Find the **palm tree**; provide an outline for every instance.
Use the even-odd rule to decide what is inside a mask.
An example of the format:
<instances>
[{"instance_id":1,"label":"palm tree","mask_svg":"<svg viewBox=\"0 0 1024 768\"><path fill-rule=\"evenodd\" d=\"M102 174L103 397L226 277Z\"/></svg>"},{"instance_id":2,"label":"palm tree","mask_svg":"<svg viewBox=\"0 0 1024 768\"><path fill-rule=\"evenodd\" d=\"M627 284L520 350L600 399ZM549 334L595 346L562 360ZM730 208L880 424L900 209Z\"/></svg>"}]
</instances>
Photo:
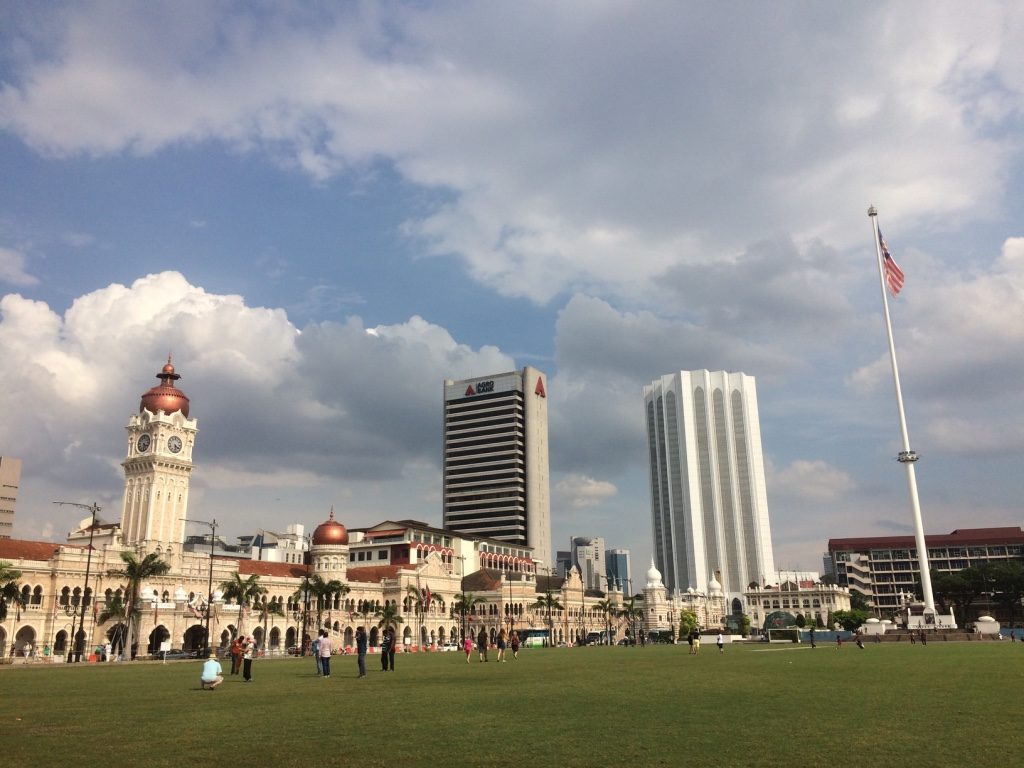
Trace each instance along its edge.
<instances>
[{"instance_id":1,"label":"palm tree","mask_svg":"<svg viewBox=\"0 0 1024 768\"><path fill-rule=\"evenodd\" d=\"M135 640L136 627L140 613L139 604L139 592L142 582L153 577L165 575L171 567L155 553L150 553L140 560L131 552L121 552L121 558L124 563L124 568L110 570L107 575L123 577L127 579L126 593L128 597L126 608L126 614L128 618L125 645L131 659L131 650Z\"/></svg>"},{"instance_id":2,"label":"palm tree","mask_svg":"<svg viewBox=\"0 0 1024 768\"><path fill-rule=\"evenodd\" d=\"M618 612L618 608L617 603L610 598L606 598L597 602L594 607L598 610L605 619L607 632L606 637L606 644L611 646L611 621L612 617L616 616Z\"/></svg>"},{"instance_id":3,"label":"palm tree","mask_svg":"<svg viewBox=\"0 0 1024 768\"><path fill-rule=\"evenodd\" d=\"M111 643L118 653L123 654L124 648L125 634L127 630L127 607L124 603L120 589L112 594L110 598L106 600L103 610L98 615L97 620L100 626L112 620L116 621L115 631L111 636Z\"/></svg>"},{"instance_id":4,"label":"palm tree","mask_svg":"<svg viewBox=\"0 0 1024 768\"><path fill-rule=\"evenodd\" d=\"M262 602L257 604L261 612L263 627L263 636L262 641L264 655L268 646L268 619L270 615L281 616L285 616L285 612L280 602L274 601L268 602L264 593L262 597Z\"/></svg>"},{"instance_id":5,"label":"palm tree","mask_svg":"<svg viewBox=\"0 0 1024 768\"><path fill-rule=\"evenodd\" d=\"M0 561L0 622L6 621L8 610L8 601L23 608L27 602L18 585L18 580L22 575L20 571L13 569L12 564L5 561ZM0 649L1 656L4 649Z\"/></svg>"},{"instance_id":6,"label":"palm tree","mask_svg":"<svg viewBox=\"0 0 1024 768\"><path fill-rule=\"evenodd\" d=\"M220 586L225 600L233 600L240 606L238 634L244 635L244 623L253 602L258 602L260 597L266 594L267 589L259 584L259 576L254 574L243 580L238 573L234 573L229 580L222 582Z\"/></svg>"},{"instance_id":7,"label":"palm tree","mask_svg":"<svg viewBox=\"0 0 1024 768\"><path fill-rule=\"evenodd\" d=\"M631 637L634 643L636 642L636 620L643 620L644 610L642 606L636 606L636 597L631 597L623 606L619 611L619 616L626 620L627 624L631 627Z\"/></svg>"},{"instance_id":8,"label":"palm tree","mask_svg":"<svg viewBox=\"0 0 1024 768\"><path fill-rule=\"evenodd\" d=\"M376 612L374 617L378 619L377 627L383 629L393 628L397 631L398 625L404 622L399 609L397 603L388 602Z\"/></svg>"},{"instance_id":9,"label":"palm tree","mask_svg":"<svg viewBox=\"0 0 1024 768\"><path fill-rule=\"evenodd\" d=\"M452 606L452 612L460 614L462 618L462 636L465 637L465 618L467 613L474 613L476 605L483 603L485 599L472 593L460 593L454 600Z\"/></svg>"},{"instance_id":10,"label":"palm tree","mask_svg":"<svg viewBox=\"0 0 1024 768\"><path fill-rule=\"evenodd\" d=\"M322 613L329 598L333 595L338 595L342 596L346 595L351 591L349 586L337 580L333 580L326 581L317 574L309 578L309 593L317 597L316 605L317 609L317 629L319 630L322 625Z\"/></svg>"},{"instance_id":11,"label":"palm tree","mask_svg":"<svg viewBox=\"0 0 1024 768\"><path fill-rule=\"evenodd\" d=\"M553 633L553 623L551 617L552 610L564 610L563 606L550 590L545 592L543 596L539 597L536 602L531 605L531 609L535 609L546 610L549 633L549 644L554 646Z\"/></svg>"},{"instance_id":12,"label":"palm tree","mask_svg":"<svg viewBox=\"0 0 1024 768\"><path fill-rule=\"evenodd\" d=\"M424 614L426 607L426 603L419 588L413 585L407 585L407 593L411 600L410 605L418 619L417 636L417 646L420 642L424 620Z\"/></svg>"}]
</instances>

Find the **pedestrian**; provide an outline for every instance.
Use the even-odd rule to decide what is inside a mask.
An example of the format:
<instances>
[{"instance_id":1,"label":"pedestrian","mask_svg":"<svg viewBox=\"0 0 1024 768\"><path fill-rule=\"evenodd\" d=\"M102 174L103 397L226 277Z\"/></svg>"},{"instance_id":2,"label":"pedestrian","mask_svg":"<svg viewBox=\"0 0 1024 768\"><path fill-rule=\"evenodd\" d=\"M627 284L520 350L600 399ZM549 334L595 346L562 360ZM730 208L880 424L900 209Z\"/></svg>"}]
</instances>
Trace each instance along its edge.
<instances>
[{"instance_id":1,"label":"pedestrian","mask_svg":"<svg viewBox=\"0 0 1024 768\"><path fill-rule=\"evenodd\" d=\"M855 632L855 640L856 644L859 649L864 649L865 647L863 642L863 638L862 631L858 628Z\"/></svg>"},{"instance_id":2,"label":"pedestrian","mask_svg":"<svg viewBox=\"0 0 1024 768\"><path fill-rule=\"evenodd\" d=\"M368 648L367 634L364 627L359 626L356 631L356 643L359 678L366 677L366 656Z\"/></svg>"},{"instance_id":3,"label":"pedestrian","mask_svg":"<svg viewBox=\"0 0 1024 768\"><path fill-rule=\"evenodd\" d=\"M242 648L243 680L247 683L252 682L252 664L254 653L254 643L251 637L247 637L243 639Z\"/></svg>"},{"instance_id":4,"label":"pedestrian","mask_svg":"<svg viewBox=\"0 0 1024 768\"><path fill-rule=\"evenodd\" d=\"M486 630L482 627L477 637L477 648L479 656L479 661L483 663L488 661L487 656L487 652L488 640Z\"/></svg>"},{"instance_id":5,"label":"pedestrian","mask_svg":"<svg viewBox=\"0 0 1024 768\"><path fill-rule=\"evenodd\" d=\"M222 669L221 665L217 659L215 650L211 650L208 657L203 666L200 680L201 684L201 688L205 689L208 686L210 690L213 690L223 682Z\"/></svg>"},{"instance_id":6,"label":"pedestrian","mask_svg":"<svg viewBox=\"0 0 1024 768\"><path fill-rule=\"evenodd\" d=\"M319 652L319 648L322 630L318 630L317 635L313 640L311 644L311 651L315 661L316 667L316 673L318 677L322 674L322 668L321 657Z\"/></svg>"},{"instance_id":7,"label":"pedestrian","mask_svg":"<svg viewBox=\"0 0 1024 768\"><path fill-rule=\"evenodd\" d=\"M520 639L517 631L513 631L510 642L513 658L514 660L518 658L518 654L520 646Z\"/></svg>"},{"instance_id":8,"label":"pedestrian","mask_svg":"<svg viewBox=\"0 0 1024 768\"><path fill-rule=\"evenodd\" d=\"M390 626L384 629L381 645L381 653L382 671L394 671L395 647L394 649L395 637L394 632Z\"/></svg>"},{"instance_id":9,"label":"pedestrian","mask_svg":"<svg viewBox=\"0 0 1024 768\"><path fill-rule=\"evenodd\" d=\"M836 630L836 642L837 650L841 650L843 639L841 635L839 630Z\"/></svg>"},{"instance_id":10,"label":"pedestrian","mask_svg":"<svg viewBox=\"0 0 1024 768\"><path fill-rule=\"evenodd\" d=\"M815 631L815 627L812 626L810 629L810 640L811 648L814 649L816 648Z\"/></svg>"},{"instance_id":11,"label":"pedestrian","mask_svg":"<svg viewBox=\"0 0 1024 768\"><path fill-rule=\"evenodd\" d=\"M463 647L466 657L466 661L468 665L471 660L471 656L473 648L473 643L472 639L470 635L466 635L463 640Z\"/></svg>"},{"instance_id":12,"label":"pedestrian","mask_svg":"<svg viewBox=\"0 0 1024 768\"><path fill-rule=\"evenodd\" d=\"M916 645L916 633L912 630L911 629L910 636L910 641L912 645Z\"/></svg>"},{"instance_id":13,"label":"pedestrian","mask_svg":"<svg viewBox=\"0 0 1024 768\"><path fill-rule=\"evenodd\" d=\"M104 661L112 661L113 651L111 642L107 641L104 646Z\"/></svg>"},{"instance_id":14,"label":"pedestrian","mask_svg":"<svg viewBox=\"0 0 1024 768\"><path fill-rule=\"evenodd\" d=\"M51 651L50 644L46 643L43 648L43 659L44 663L50 662L50 657Z\"/></svg>"},{"instance_id":15,"label":"pedestrian","mask_svg":"<svg viewBox=\"0 0 1024 768\"><path fill-rule=\"evenodd\" d=\"M723 635L720 631L717 636L716 641L717 646L720 653L724 653L724 639Z\"/></svg>"},{"instance_id":16,"label":"pedestrian","mask_svg":"<svg viewBox=\"0 0 1024 768\"><path fill-rule=\"evenodd\" d=\"M695 631L691 630L687 635L687 640L689 648L688 655L694 655L694 637Z\"/></svg>"},{"instance_id":17,"label":"pedestrian","mask_svg":"<svg viewBox=\"0 0 1024 768\"><path fill-rule=\"evenodd\" d=\"M332 643L327 630L321 630L321 635L318 648L320 659L320 667L322 675L325 679L330 676L330 667L332 648Z\"/></svg>"},{"instance_id":18,"label":"pedestrian","mask_svg":"<svg viewBox=\"0 0 1024 768\"><path fill-rule=\"evenodd\" d=\"M26 642L23 647L23 655L25 660L24 663L28 664L32 656L33 650L33 646L30 642Z\"/></svg>"},{"instance_id":19,"label":"pedestrian","mask_svg":"<svg viewBox=\"0 0 1024 768\"><path fill-rule=\"evenodd\" d=\"M231 657L231 675L238 675L241 667L242 651L241 642L243 638L237 634L233 639L229 648L229 652Z\"/></svg>"},{"instance_id":20,"label":"pedestrian","mask_svg":"<svg viewBox=\"0 0 1024 768\"><path fill-rule=\"evenodd\" d=\"M499 632L497 639L497 646L498 652L497 661L502 662L506 661L504 657L506 648L506 633L503 627Z\"/></svg>"},{"instance_id":21,"label":"pedestrian","mask_svg":"<svg viewBox=\"0 0 1024 768\"><path fill-rule=\"evenodd\" d=\"M700 634L698 630L694 630L694 640L693 644L694 650L694 655L698 655L700 648L701 638Z\"/></svg>"},{"instance_id":22,"label":"pedestrian","mask_svg":"<svg viewBox=\"0 0 1024 768\"><path fill-rule=\"evenodd\" d=\"M920 631L920 639L923 646L927 646L927 635L923 627Z\"/></svg>"}]
</instances>

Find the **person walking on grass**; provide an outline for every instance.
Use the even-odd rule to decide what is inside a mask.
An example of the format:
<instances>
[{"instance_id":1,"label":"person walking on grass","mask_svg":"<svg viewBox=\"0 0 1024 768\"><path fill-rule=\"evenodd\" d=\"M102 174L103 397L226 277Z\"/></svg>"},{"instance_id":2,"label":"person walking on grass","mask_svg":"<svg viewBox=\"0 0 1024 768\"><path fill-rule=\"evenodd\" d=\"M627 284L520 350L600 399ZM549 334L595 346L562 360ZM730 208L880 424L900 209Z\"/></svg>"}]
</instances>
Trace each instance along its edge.
<instances>
[{"instance_id":1,"label":"person walking on grass","mask_svg":"<svg viewBox=\"0 0 1024 768\"><path fill-rule=\"evenodd\" d=\"M368 647L367 634L364 627L359 626L356 631L356 644L358 667L358 677L362 678L366 676L366 656Z\"/></svg>"},{"instance_id":2,"label":"person walking on grass","mask_svg":"<svg viewBox=\"0 0 1024 768\"><path fill-rule=\"evenodd\" d=\"M390 627L386 627L383 633L381 645L381 657L383 671L394 671L395 651L395 635L394 630Z\"/></svg>"},{"instance_id":3,"label":"person walking on grass","mask_svg":"<svg viewBox=\"0 0 1024 768\"><path fill-rule=\"evenodd\" d=\"M483 663L488 661L487 656L487 652L488 640L486 631L483 627L479 633L477 639L477 646L479 657L479 661Z\"/></svg>"},{"instance_id":4,"label":"person walking on grass","mask_svg":"<svg viewBox=\"0 0 1024 768\"><path fill-rule=\"evenodd\" d=\"M463 640L463 649L465 653L467 665L471 662L471 656L473 648L473 643L472 638L468 635L466 635Z\"/></svg>"},{"instance_id":5,"label":"person walking on grass","mask_svg":"<svg viewBox=\"0 0 1024 768\"><path fill-rule=\"evenodd\" d=\"M498 651L497 660L499 662L505 662L506 638L506 633L504 628L499 631L497 639L497 647Z\"/></svg>"},{"instance_id":6,"label":"person walking on grass","mask_svg":"<svg viewBox=\"0 0 1024 768\"><path fill-rule=\"evenodd\" d=\"M223 682L222 669L221 665L216 658L216 652L211 650L207 659L204 663L201 674L201 688L209 687L210 691L214 689Z\"/></svg>"},{"instance_id":7,"label":"person walking on grass","mask_svg":"<svg viewBox=\"0 0 1024 768\"><path fill-rule=\"evenodd\" d=\"M517 631L513 631L510 642L510 646L512 651L513 659L518 659L518 654L520 646L520 639Z\"/></svg>"},{"instance_id":8,"label":"person walking on grass","mask_svg":"<svg viewBox=\"0 0 1024 768\"><path fill-rule=\"evenodd\" d=\"M322 669L321 658L319 650L320 641L322 633L322 630L318 630L317 635L313 640L311 644L311 649L316 665L316 673L318 677L322 674Z\"/></svg>"},{"instance_id":9,"label":"person walking on grass","mask_svg":"<svg viewBox=\"0 0 1024 768\"><path fill-rule=\"evenodd\" d=\"M238 675L241 667L242 653L241 643L242 637L240 636L236 636L232 641L229 650L231 658L231 675Z\"/></svg>"},{"instance_id":10,"label":"person walking on grass","mask_svg":"<svg viewBox=\"0 0 1024 768\"><path fill-rule=\"evenodd\" d=\"M719 632L716 639L716 644L718 648L720 654L724 653L724 640L723 633Z\"/></svg>"},{"instance_id":11,"label":"person walking on grass","mask_svg":"<svg viewBox=\"0 0 1024 768\"><path fill-rule=\"evenodd\" d=\"M321 630L321 635L318 649L320 657L320 666L322 675L325 679L330 676L330 668L332 648L332 642L328 634L327 630Z\"/></svg>"}]
</instances>

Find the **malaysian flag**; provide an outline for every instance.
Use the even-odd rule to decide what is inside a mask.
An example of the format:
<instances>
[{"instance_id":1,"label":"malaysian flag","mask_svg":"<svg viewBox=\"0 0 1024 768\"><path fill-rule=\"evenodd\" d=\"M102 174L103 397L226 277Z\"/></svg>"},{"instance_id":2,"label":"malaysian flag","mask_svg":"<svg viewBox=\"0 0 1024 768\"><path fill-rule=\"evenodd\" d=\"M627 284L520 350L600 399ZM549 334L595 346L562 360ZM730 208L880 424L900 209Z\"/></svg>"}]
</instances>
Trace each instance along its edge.
<instances>
[{"instance_id":1,"label":"malaysian flag","mask_svg":"<svg viewBox=\"0 0 1024 768\"><path fill-rule=\"evenodd\" d=\"M883 265L885 280L888 287L894 297L898 295L904 284L904 274L900 267L895 262L890 253L879 228L878 232L879 244L883 259Z\"/></svg>"}]
</instances>

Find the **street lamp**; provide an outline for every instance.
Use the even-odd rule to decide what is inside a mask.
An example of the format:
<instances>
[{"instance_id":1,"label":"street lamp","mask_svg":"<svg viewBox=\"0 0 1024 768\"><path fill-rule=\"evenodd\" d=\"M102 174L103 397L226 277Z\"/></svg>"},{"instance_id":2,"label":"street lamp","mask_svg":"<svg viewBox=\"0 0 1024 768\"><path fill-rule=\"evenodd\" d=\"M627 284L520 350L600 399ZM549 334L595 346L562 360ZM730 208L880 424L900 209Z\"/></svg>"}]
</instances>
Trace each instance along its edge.
<instances>
[{"instance_id":1,"label":"street lamp","mask_svg":"<svg viewBox=\"0 0 1024 768\"><path fill-rule=\"evenodd\" d=\"M209 570L208 589L206 602L205 619L205 630L203 654L203 658L207 658L209 654L210 636L210 614L213 597L212 589L213 575L213 560L215 540L215 532L218 525L217 520L205 521L182 518L183 521L210 526L211 531L210 534L210 547Z\"/></svg>"},{"instance_id":2,"label":"street lamp","mask_svg":"<svg viewBox=\"0 0 1024 768\"><path fill-rule=\"evenodd\" d=\"M73 506L91 511L91 520L89 542L87 553L87 563L85 575L85 583L81 602L82 614L79 630L83 635L83 643L85 639L84 626L86 615L86 602L89 597L89 582L91 563L91 556L93 548L93 538L97 521L97 515L101 508L95 502L91 505L73 502L61 501L54 501L53 504ZM71 638L68 655L67 662L80 661L80 653L76 653L77 639L75 635L75 621L77 614L77 609L72 615Z\"/></svg>"}]
</instances>

